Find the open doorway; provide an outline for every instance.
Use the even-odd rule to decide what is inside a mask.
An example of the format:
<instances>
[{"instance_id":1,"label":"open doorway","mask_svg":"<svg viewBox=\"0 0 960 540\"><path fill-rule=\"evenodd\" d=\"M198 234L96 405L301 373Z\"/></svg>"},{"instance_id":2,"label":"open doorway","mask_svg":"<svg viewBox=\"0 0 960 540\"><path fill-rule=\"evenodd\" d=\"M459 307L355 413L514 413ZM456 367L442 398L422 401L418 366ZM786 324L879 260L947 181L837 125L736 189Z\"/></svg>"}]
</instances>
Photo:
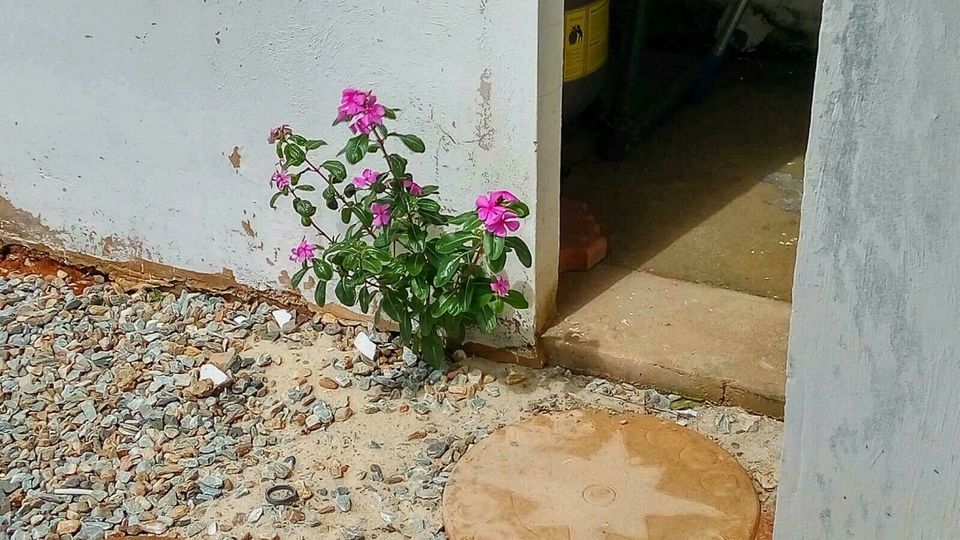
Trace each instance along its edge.
<instances>
[{"instance_id":1,"label":"open doorway","mask_svg":"<svg viewBox=\"0 0 960 540\"><path fill-rule=\"evenodd\" d=\"M821 0L643 0L636 2L610 2L608 63L594 73L592 101L583 99L584 83L577 81L572 106L565 87L561 193L561 271L558 304L561 322L543 336L550 357L569 366L659 387L693 397L734 404L773 416L782 416L790 301L799 229L804 156L808 131Z\"/></svg>"}]
</instances>

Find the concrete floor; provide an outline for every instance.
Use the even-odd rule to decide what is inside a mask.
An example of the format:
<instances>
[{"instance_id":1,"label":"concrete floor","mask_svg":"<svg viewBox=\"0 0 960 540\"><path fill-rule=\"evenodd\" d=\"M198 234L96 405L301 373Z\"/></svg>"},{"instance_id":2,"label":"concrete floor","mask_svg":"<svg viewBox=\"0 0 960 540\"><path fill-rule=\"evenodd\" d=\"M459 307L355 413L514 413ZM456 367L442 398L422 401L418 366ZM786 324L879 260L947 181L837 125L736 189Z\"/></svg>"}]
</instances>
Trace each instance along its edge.
<instances>
[{"instance_id":1,"label":"concrete floor","mask_svg":"<svg viewBox=\"0 0 960 540\"><path fill-rule=\"evenodd\" d=\"M682 108L620 162L612 163L591 157L574 166L562 189L565 194L587 202L609 236L608 258L593 270L562 274L558 306L563 320L544 335L549 359L555 363L734 404L766 414L782 415L791 292L799 226L799 208L812 81L810 66L742 60L728 63L707 102Z\"/></svg>"},{"instance_id":2,"label":"concrete floor","mask_svg":"<svg viewBox=\"0 0 960 540\"><path fill-rule=\"evenodd\" d=\"M608 262L617 266L782 300L790 301L799 224L799 200L805 147L808 130L812 76L797 65L761 63L751 60L728 63L709 98L702 104L685 106L635 149L625 161L611 163L594 157L575 166L563 185L563 193L587 202L609 235ZM587 272L582 279L596 279Z\"/></svg>"}]
</instances>

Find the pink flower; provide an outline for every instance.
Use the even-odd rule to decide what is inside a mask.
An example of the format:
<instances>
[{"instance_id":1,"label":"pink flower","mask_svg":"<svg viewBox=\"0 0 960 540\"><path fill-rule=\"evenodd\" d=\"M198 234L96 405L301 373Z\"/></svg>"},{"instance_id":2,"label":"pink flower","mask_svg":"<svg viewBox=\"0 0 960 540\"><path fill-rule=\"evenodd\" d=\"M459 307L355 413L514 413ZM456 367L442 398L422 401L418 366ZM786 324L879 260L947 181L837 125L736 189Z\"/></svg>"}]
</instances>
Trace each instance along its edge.
<instances>
[{"instance_id":1,"label":"pink flower","mask_svg":"<svg viewBox=\"0 0 960 540\"><path fill-rule=\"evenodd\" d=\"M408 190L411 195L418 196L422 195L423 190L421 186L411 179L407 179L403 181L403 186Z\"/></svg>"},{"instance_id":2,"label":"pink flower","mask_svg":"<svg viewBox=\"0 0 960 540\"><path fill-rule=\"evenodd\" d=\"M365 92L355 88L347 88L342 91L342 96L338 111L337 122L351 120L350 127L353 133L360 133L369 134L373 127L382 123L386 110L383 106L377 103L377 97L370 92Z\"/></svg>"},{"instance_id":3,"label":"pink flower","mask_svg":"<svg viewBox=\"0 0 960 540\"><path fill-rule=\"evenodd\" d=\"M490 284L490 288L496 295L501 296L506 296L509 294L510 286L508 279L503 275L501 274L496 276L494 280Z\"/></svg>"},{"instance_id":4,"label":"pink flower","mask_svg":"<svg viewBox=\"0 0 960 540\"><path fill-rule=\"evenodd\" d=\"M497 190L492 192L489 196L496 201L497 204L520 201L517 197L508 190Z\"/></svg>"},{"instance_id":5,"label":"pink flower","mask_svg":"<svg viewBox=\"0 0 960 540\"><path fill-rule=\"evenodd\" d=\"M480 196L476 200L477 213L479 218L486 223L498 219L499 216L509 210L502 204L511 202L515 202L519 200L517 197L507 190L496 190Z\"/></svg>"},{"instance_id":6,"label":"pink flower","mask_svg":"<svg viewBox=\"0 0 960 540\"><path fill-rule=\"evenodd\" d=\"M373 104L356 116L350 127L354 134L359 133L369 134L373 127L382 123L385 113L385 108L381 105L377 104ZM371 95L371 99L375 102L376 98Z\"/></svg>"},{"instance_id":7,"label":"pink flower","mask_svg":"<svg viewBox=\"0 0 960 540\"><path fill-rule=\"evenodd\" d=\"M284 189L290 186L292 180L290 175L286 169L281 168L272 175L271 180L271 185L275 187L280 190Z\"/></svg>"},{"instance_id":8,"label":"pink flower","mask_svg":"<svg viewBox=\"0 0 960 540\"><path fill-rule=\"evenodd\" d=\"M359 176L354 177L353 183L356 187L361 189L369 187L376 183L379 173L368 168L365 168Z\"/></svg>"},{"instance_id":9,"label":"pink flower","mask_svg":"<svg viewBox=\"0 0 960 540\"><path fill-rule=\"evenodd\" d=\"M370 209L373 214L373 221L372 223L373 227L383 227L389 224L391 217L391 208L389 204L385 203L371 203Z\"/></svg>"},{"instance_id":10,"label":"pink flower","mask_svg":"<svg viewBox=\"0 0 960 540\"><path fill-rule=\"evenodd\" d=\"M298 263L302 263L310 261L316 258L315 251L319 246L307 243L305 236L298 245L291 249L291 253L290 260Z\"/></svg>"},{"instance_id":11,"label":"pink flower","mask_svg":"<svg viewBox=\"0 0 960 540\"><path fill-rule=\"evenodd\" d=\"M293 133L289 125L283 123L282 125L272 129L269 134L267 141L268 143L272 144L280 140L284 140Z\"/></svg>"},{"instance_id":12,"label":"pink flower","mask_svg":"<svg viewBox=\"0 0 960 540\"><path fill-rule=\"evenodd\" d=\"M486 223L488 221L494 219L507 210L504 207L500 206L496 197L493 197L493 192L485 196L481 195L476 200L477 216Z\"/></svg>"},{"instance_id":13,"label":"pink flower","mask_svg":"<svg viewBox=\"0 0 960 540\"><path fill-rule=\"evenodd\" d=\"M362 112L366 106L368 94L358 89L352 88L347 88L342 91L342 96L340 104L338 108L338 115L337 120L342 121Z\"/></svg>"},{"instance_id":14,"label":"pink flower","mask_svg":"<svg viewBox=\"0 0 960 540\"><path fill-rule=\"evenodd\" d=\"M485 228L491 233L496 236L503 237L507 236L511 232L516 231L520 225L519 219L516 213L508 210L503 210L502 212L484 221Z\"/></svg>"}]
</instances>

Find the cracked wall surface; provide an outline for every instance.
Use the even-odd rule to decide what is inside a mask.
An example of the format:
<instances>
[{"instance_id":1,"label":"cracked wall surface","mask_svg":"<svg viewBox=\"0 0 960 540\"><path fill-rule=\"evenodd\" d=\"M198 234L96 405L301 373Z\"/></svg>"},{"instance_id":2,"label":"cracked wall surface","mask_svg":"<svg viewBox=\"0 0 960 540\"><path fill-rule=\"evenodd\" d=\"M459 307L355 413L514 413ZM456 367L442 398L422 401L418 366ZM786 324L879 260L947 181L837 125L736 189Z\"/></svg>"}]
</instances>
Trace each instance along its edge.
<instances>
[{"instance_id":1,"label":"cracked wall surface","mask_svg":"<svg viewBox=\"0 0 960 540\"><path fill-rule=\"evenodd\" d=\"M144 0L113 4L44 1L6 6L0 25L5 41L0 111L0 236L6 242L23 242L113 261L141 260L171 268L216 275L229 271L239 283L263 289L281 289L289 285L289 248L305 234L288 205L271 211L269 180L277 157L265 140L269 128L284 122L331 143L331 157L348 134L344 126L331 128L341 88L352 85L374 89L383 103L402 109L399 130L420 134L429 148L425 154L411 156L410 167L421 184L440 184L444 203L454 210L472 206L477 193L505 187L530 203L532 214L521 233L536 254L534 234L538 220L537 183L538 3L534 2L447 0L428 4L411 0L354 3L283 0L268 3L194 2L170 6ZM534 309L513 314L501 343L529 343L533 336ZM537 293L536 268L507 267L511 280L531 297ZM343 227L333 212L319 220L328 230Z\"/></svg>"}]
</instances>

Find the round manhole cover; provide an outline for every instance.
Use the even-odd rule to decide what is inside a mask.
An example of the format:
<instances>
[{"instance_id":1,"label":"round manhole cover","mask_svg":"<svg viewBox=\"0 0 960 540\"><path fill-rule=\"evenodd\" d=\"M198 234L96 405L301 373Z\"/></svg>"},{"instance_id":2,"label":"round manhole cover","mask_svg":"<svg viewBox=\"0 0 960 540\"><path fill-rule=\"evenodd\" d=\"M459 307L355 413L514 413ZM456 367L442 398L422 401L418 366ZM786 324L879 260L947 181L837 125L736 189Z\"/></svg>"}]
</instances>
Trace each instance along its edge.
<instances>
[{"instance_id":1,"label":"round manhole cover","mask_svg":"<svg viewBox=\"0 0 960 540\"><path fill-rule=\"evenodd\" d=\"M540 415L501 429L471 449L456 466L443 497L444 527L452 540L556 539L561 540L702 540L706 539L751 540L757 527L759 505L749 477L730 454L697 433L652 416L632 414L614 416L600 411L585 410Z\"/></svg>"}]
</instances>

